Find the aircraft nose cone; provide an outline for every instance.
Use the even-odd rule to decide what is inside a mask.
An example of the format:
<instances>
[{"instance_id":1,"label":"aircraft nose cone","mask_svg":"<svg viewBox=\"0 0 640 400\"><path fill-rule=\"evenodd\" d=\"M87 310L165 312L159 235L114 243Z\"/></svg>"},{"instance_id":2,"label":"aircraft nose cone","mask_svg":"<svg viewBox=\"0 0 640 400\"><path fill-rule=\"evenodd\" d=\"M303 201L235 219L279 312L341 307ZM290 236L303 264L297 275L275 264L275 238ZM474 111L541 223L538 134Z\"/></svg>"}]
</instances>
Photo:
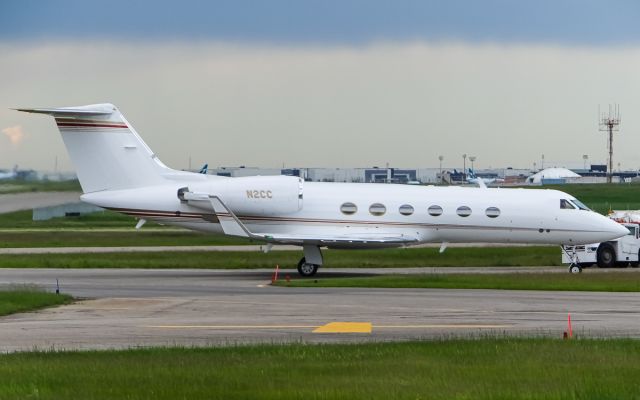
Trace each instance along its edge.
<instances>
[{"instance_id":1,"label":"aircraft nose cone","mask_svg":"<svg viewBox=\"0 0 640 400\"><path fill-rule=\"evenodd\" d=\"M624 226L614 221L610 221L613 222L615 226L612 226L611 232L619 237L629 234L629 230Z\"/></svg>"}]
</instances>

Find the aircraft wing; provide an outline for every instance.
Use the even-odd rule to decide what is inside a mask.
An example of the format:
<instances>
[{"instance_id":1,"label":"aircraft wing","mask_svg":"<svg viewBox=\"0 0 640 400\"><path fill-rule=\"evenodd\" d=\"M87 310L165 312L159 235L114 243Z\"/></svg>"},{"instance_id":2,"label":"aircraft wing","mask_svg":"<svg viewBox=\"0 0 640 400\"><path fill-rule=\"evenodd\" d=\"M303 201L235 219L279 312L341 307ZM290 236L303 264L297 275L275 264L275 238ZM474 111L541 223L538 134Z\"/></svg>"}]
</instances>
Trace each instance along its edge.
<instances>
[{"instance_id":1,"label":"aircraft wing","mask_svg":"<svg viewBox=\"0 0 640 400\"><path fill-rule=\"evenodd\" d=\"M245 237L274 243L293 244L316 244L320 245L341 244L360 244L368 243L391 244L405 244L414 243L419 240L415 237L403 235L379 233L371 234L365 233L350 235L344 235L324 236L300 234L294 234L290 235L277 233L272 234L268 233L262 233L258 234L250 232L248 229L230 209L216 196L209 196L210 203L219 220L225 234L234 236Z\"/></svg>"}]
</instances>

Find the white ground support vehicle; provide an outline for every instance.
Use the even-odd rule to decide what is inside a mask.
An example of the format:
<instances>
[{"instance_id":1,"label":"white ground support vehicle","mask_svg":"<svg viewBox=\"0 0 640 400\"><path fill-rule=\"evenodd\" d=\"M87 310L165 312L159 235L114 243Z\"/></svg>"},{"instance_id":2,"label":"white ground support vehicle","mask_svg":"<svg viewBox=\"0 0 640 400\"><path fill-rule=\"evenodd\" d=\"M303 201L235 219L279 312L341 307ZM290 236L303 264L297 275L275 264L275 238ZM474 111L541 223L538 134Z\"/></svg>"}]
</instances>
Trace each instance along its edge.
<instances>
[{"instance_id":1,"label":"white ground support vehicle","mask_svg":"<svg viewBox=\"0 0 640 400\"><path fill-rule=\"evenodd\" d=\"M601 268L624 267L630 265L633 267L638 267L640 262L640 225L637 223L622 223L629 231L627 235L615 240L585 245L567 246L562 246L562 262L566 264L570 264L569 271L573 273L580 272L582 268L591 266L594 264Z\"/></svg>"}]
</instances>

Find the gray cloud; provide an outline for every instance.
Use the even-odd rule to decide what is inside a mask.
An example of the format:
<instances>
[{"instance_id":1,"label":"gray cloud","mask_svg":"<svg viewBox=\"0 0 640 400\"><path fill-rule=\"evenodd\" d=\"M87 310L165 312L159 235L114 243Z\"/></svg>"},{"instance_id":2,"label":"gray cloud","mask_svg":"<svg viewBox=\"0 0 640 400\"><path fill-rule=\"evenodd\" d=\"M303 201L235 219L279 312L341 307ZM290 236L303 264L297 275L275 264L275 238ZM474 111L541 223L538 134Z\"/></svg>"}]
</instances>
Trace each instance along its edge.
<instances>
[{"instance_id":1,"label":"gray cloud","mask_svg":"<svg viewBox=\"0 0 640 400\"><path fill-rule=\"evenodd\" d=\"M17 113L6 108L20 106L66 106L108 101L116 104L165 163L174 167L185 168L191 155L194 164L280 166L361 166L390 164L398 166L436 166L439 153L445 156L445 164L454 167L462 163L461 153L477 155L476 167L499 166L528 167L545 153L546 165L582 165L582 154L588 154L594 163L606 160L605 138L597 129L597 104L620 103L623 116L622 132L616 138L616 161L629 168L640 168L638 122L640 48L580 48L526 45L491 45L408 43L381 43L365 47L321 47L235 46L213 43L129 44L104 42L28 45L0 44L0 50L8 61L0 65L0 126L21 125L31 133L19 150L0 147L1 162L48 169L57 155L63 168L71 168L53 121L45 117Z\"/></svg>"}]
</instances>

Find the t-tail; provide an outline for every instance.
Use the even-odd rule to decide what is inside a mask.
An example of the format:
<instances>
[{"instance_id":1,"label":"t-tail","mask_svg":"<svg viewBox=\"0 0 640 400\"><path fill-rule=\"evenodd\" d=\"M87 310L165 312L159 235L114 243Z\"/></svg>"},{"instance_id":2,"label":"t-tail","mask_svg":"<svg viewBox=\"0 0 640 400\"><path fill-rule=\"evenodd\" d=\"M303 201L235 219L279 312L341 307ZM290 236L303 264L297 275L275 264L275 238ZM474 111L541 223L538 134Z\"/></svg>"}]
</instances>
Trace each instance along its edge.
<instances>
[{"instance_id":1,"label":"t-tail","mask_svg":"<svg viewBox=\"0 0 640 400\"><path fill-rule=\"evenodd\" d=\"M46 114L54 117L70 157L75 167L82 189L86 193L108 190L115 190L157 185L165 182L164 174L175 172L161 162L114 105L110 104L96 104L84 106L57 108L19 108L15 110L26 112Z\"/></svg>"}]
</instances>

